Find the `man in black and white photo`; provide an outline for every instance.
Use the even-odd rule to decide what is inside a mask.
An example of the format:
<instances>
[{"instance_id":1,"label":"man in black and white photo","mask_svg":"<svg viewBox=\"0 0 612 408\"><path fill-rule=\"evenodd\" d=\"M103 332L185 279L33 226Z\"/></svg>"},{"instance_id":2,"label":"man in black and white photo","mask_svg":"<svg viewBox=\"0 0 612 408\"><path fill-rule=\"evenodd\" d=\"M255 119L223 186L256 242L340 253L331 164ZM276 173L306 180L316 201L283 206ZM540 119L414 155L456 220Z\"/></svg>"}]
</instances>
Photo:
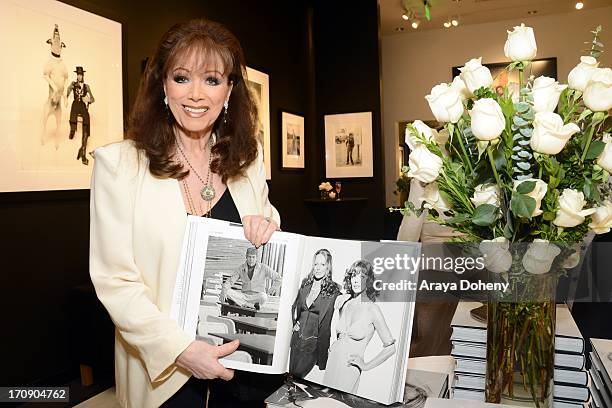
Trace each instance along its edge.
<instances>
[{"instance_id":1,"label":"man in black and white photo","mask_svg":"<svg viewBox=\"0 0 612 408\"><path fill-rule=\"evenodd\" d=\"M72 104L70 114L70 130L69 139L73 139L77 128L78 115L82 118L82 143L77 156L77 160L81 159L84 165L88 165L88 160L86 156L87 140L90 135L90 117L88 109L90 104L96 101L91 91L91 87L84 82L84 73L86 72L81 66L77 66L75 72L77 75L77 80L72 82L69 86L67 92L67 98L72 91L74 98ZM66 99L66 104L69 102Z\"/></svg>"},{"instance_id":2,"label":"man in black and white photo","mask_svg":"<svg viewBox=\"0 0 612 408\"><path fill-rule=\"evenodd\" d=\"M354 136L353 133L349 133L345 143L346 143L347 152L346 165L349 165L349 160L351 165L354 165L353 156L353 151L355 144Z\"/></svg>"},{"instance_id":3,"label":"man in black and white photo","mask_svg":"<svg viewBox=\"0 0 612 408\"><path fill-rule=\"evenodd\" d=\"M278 295L280 290L281 280L281 276L267 265L257 261L257 248L251 247L246 250L246 261L238 267L228 279L224 282L221 295L221 301L232 302L241 307L250 307L259 310L262 305L268 300L268 295ZM243 283L240 291L232 289L232 285L239 280ZM266 289L267 279L272 280L272 284L269 290Z\"/></svg>"}]
</instances>

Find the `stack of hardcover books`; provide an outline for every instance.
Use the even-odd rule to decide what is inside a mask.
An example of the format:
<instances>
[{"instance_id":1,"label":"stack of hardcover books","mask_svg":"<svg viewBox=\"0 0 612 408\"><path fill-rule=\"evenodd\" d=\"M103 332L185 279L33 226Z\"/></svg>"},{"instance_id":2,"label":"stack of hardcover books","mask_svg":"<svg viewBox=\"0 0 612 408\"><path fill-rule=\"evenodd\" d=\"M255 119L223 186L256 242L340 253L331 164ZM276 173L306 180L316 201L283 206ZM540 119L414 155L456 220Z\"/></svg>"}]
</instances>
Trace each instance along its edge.
<instances>
[{"instance_id":1,"label":"stack of hardcover books","mask_svg":"<svg viewBox=\"0 0 612 408\"><path fill-rule=\"evenodd\" d=\"M486 322L475 319L470 312L479 307L482 303L474 302L460 302L451 323L452 329L452 354L456 361L455 376L452 386L452 398L459 399L470 399L484 401L485 396L486 348L487 333ZM554 388L554 408L578 408L587 407L590 399L589 384L589 376L585 368L585 344L582 336L566 305L557 305L556 321Z\"/></svg>"},{"instance_id":2,"label":"stack of hardcover books","mask_svg":"<svg viewBox=\"0 0 612 408\"><path fill-rule=\"evenodd\" d=\"M592 382L590 388L592 397L591 408L597 408L612 407L612 340L608 340L591 338L592 351L590 355L591 366L589 371L591 376Z\"/></svg>"}]
</instances>

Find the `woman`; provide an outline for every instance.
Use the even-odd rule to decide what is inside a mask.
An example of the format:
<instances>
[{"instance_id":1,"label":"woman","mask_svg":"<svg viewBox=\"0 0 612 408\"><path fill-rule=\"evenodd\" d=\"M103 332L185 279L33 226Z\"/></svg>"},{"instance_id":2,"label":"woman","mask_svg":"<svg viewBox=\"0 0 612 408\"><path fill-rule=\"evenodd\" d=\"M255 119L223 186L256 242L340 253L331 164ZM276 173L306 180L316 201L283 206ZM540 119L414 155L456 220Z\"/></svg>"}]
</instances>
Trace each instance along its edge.
<instances>
[{"instance_id":1,"label":"woman","mask_svg":"<svg viewBox=\"0 0 612 408\"><path fill-rule=\"evenodd\" d=\"M396 352L395 341L387 325L383 315L378 305L374 303L379 293L374 287L375 278L372 265L368 260L358 260L353 263L345 274L344 285L347 293L338 297L335 302L334 308L338 313L338 318L336 330L337 340L331 345L328 363L323 382L327 386L346 392L357 393L361 372L374 369L384 362ZM383 344L383 349L373 358L369 362L364 361L365 349L376 331Z\"/></svg>"},{"instance_id":2,"label":"woman","mask_svg":"<svg viewBox=\"0 0 612 408\"><path fill-rule=\"evenodd\" d=\"M116 325L115 350L116 385L117 398L121 405L128 407L155 407L167 401L175 406L203 406L207 384L198 379L231 379L234 373L221 365L217 359L232 353L238 346L237 341L217 347L192 339L168 316L188 213L243 223L245 237L257 247L268 241L280 224L279 214L269 202L261 151L254 136L256 110L246 87L244 56L238 40L220 24L200 19L175 25L163 37L143 76L131 117L127 140L96 149L91 192L91 230L90 273L98 295Z\"/></svg>"},{"instance_id":3,"label":"woman","mask_svg":"<svg viewBox=\"0 0 612 408\"><path fill-rule=\"evenodd\" d=\"M289 372L298 377L303 378L317 365L319 369L325 370L327 362L330 339L330 328L333 315L333 305L336 298L340 293L339 285L332 280L332 254L326 249L320 249L314 253L312 269L308 275L302 282L297 296L292 308L292 313L294 325L291 344Z\"/></svg>"}]
</instances>

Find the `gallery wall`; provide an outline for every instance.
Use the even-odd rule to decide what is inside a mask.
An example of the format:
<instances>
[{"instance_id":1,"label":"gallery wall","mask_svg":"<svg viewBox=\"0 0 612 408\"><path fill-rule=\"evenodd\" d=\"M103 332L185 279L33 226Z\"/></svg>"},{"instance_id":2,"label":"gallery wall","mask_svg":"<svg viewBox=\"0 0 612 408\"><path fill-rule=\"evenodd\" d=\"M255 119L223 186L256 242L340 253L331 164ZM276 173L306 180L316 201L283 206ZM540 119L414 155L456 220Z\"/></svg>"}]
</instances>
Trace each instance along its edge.
<instances>
[{"instance_id":1,"label":"gallery wall","mask_svg":"<svg viewBox=\"0 0 612 408\"><path fill-rule=\"evenodd\" d=\"M272 179L269 183L271 200L278 208L283 220L283 230L308 234L321 234L322 227L333 237L381 239L384 211L379 72L379 51L376 0L370 0L346 7L348 2L304 1L273 1L247 2L238 0L186 2L175 8L166 1L64 0L69 4L121 22L124 29L123 37L125 110L133 103L140 76L142 60L153 53L159 38L173 23L195 17L204 16L223 23L237 35L244 48L248 65L270 75L270 98ZM3 350L0 355L7 368L0 379L0 384L31 384L71 374L75 368L70 334L100 317L92 314L88 323L69 318L74 305L70 296L76 286L88 285L89 209L89 190L56 192L0 193L0 229L2 237L4 279L0 295L0 307L6 310L4 324L10 334L4 337ZM342 212L352 216L322 224L318 210L304 203L304 198L318 196L317 185L325 178L324 159L323 114L373 111L374 178L343 180L345 195L368 199ZM297 171L283 171L280 164L280 110L285 110L306 116L306 169ZM348 10L352 23L338 30L338 16L346 16Z\"/></svg>"},{"instance_id":2,"label":"gallery wall","mask_svg":"<svg viewBox=\"0 0 612 408\"><path fill-rule=\"evenodd\" d=\"M395 204L398 199L393 195L394 181L399 177L397 121L418 119L425 120L434 119L424 98L435 84L451 81L451 66L461 66L471 58L483 56L483 63L493 63L506 61L503 50L508 30L522 22L534 28L538 49L538 58L557 57L558 78L566 84L569 71L579 62L581 51L586 48L583 42L592 40L591 32L598 24L604 27L601 37L606 47L612 46L612 6L561 14L532 17L452 28L400 33L383 37L381 50L382 56L385 155L388 159L385 163L386 203L390 205ZM601 58L601 66L612 66L612 54L605 52Z\"/></svg>"},{"instance_id":3,"label":"gallery wall","mask_svg":"<svg viewBox=\"0 0 612 408\"><path fill-rule=\"evenodd\" d=\"M319 150L315 153L318 160L313 164L315 173L319 175L311 189L325 179L324 123L323 116L329 114L372 111L373 158L374 159L373 178L342 179L344 197L359 197L368 199L363 203L346 204L342 207L332 204L325 206L332 212L330 222L335 237L345 232L344 237L351 238L377 240L383 238L383 233L385 210L383 198L384 191L383 178L383 155L381 131L379 32L378 27L378 9L376 1L350 2L349 8L346 1L331 1L320 0L314 2L314 28L317 126L316 131L319 139L316 146ZM351 23L349 24L340 23L340 19Z\"/></svg>"}]
</instances>

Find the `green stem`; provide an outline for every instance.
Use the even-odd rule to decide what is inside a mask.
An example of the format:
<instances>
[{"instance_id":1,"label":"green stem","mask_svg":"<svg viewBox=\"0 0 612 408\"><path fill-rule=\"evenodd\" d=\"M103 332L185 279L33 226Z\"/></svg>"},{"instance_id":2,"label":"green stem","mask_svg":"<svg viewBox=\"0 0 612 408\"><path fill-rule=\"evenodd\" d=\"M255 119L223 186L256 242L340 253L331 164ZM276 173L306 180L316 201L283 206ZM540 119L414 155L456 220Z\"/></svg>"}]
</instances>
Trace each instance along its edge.
<instances>
[{"instance_id":1,"label":"green stem","mask_svg":"<svg viewBox=\"0 0 612 408\"><path fill-rule=\"evenodd\" d=\"M460 131L457 131L457 138L459 141L459 145L461 148L462 153L463 151L463 160L464 162L471 174L473 173L472 164L470 161L470 157L467 153L467 150L465 150L465 146L463 144L463 139ZM455 130L455 126L452 125L447 127L448 131L450 140L453 140L453 134Z\"/></svg>"},{"instance_id":2,"label":"green stem","mask_svg":"<svg viewBox=\"0 0 612 408\"><path fill-rule=\"evenodd\" d=\"M522 91L524 86L524 67L522 63L518 65L519 77L519 99L520 101L524 101L524 96Z\"/></svg>"},{"instance_id":3,"label":"green stem","mask_svg":"<svg viewBox=\"0 0 612 408\"><path fill-rule=\"evenodd\" d=\"M581 156L580 162L583 163L590 146L590 144L592 140L595 127L592 123L589 129L588 137L587 135L587 141L585 145L585 147Z\"/></svg>"},{"instance_id":4,"label":"green stem","mask_svg":"<svg viewBox=\"0 0 612 408\"><path fill-rule=\"evenodd\" d=\"M490 143L487 147L487 153L497 184L500 189L500 192L503 191L503 186L500 178L498 173L497 172L493 156L492 147Z\"/></svg>"},{"instance_id":5,"label":"green stem","mask_svg":"<svg viewBox=\"0 0 612 408\"><path fill-rule=\"evenodd\" d=\"M542 177L542 173L543 169L541 163L539 166L538 175L538 179L540 179L541 181Z\"/></svg>"}]
</instances>

